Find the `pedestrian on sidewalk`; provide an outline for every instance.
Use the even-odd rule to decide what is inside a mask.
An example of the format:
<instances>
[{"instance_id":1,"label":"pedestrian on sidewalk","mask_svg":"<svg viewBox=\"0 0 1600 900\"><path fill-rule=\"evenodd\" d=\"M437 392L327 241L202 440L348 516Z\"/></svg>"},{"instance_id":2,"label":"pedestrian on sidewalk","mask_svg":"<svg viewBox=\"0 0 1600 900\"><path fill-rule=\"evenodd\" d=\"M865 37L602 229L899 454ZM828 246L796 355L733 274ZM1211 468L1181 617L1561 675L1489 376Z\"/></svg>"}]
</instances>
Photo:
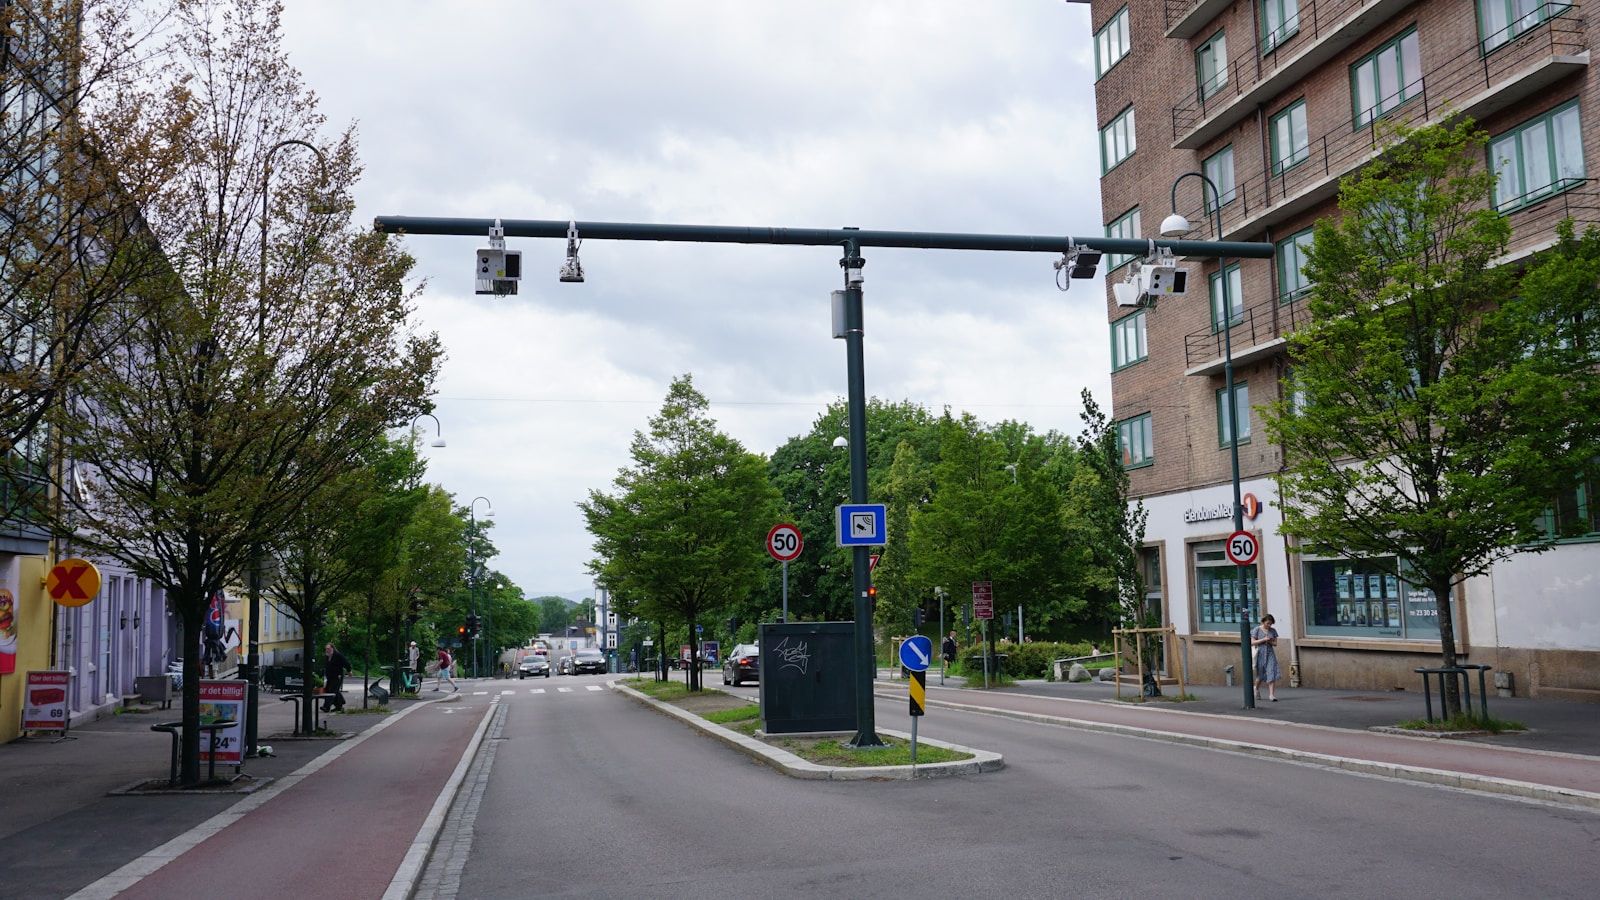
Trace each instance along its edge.
<instances>
[{"instance_id":1,"label":"pedestrian on sidewalk","mask_svg":"<svg viewBox=\"0 0 1600 900\"><path fill-rule=\"evenodd\" d=\"M949 634L942 643L941 654L944 660L946 668L952 667L958 652L958 647L955 629L952 629Z\"/></svg>"},{"instance_id":2,"label":"pedestrian on sidewalk","mask_svg":"<svg viewBox=\"0 0 1600 900\"><path fill-rule=\"evenodd\" d=\"M333 643L329 642L325 646L326 657L324 666L325 686L325 698L322 712L341 712L346 704L342 692L343 677L351 668L347 659L338 651Z\"/></svg>"},{"instance_id":3,"label":"pedestrian on sidewalk","mask_svg":"<svg viewBox=\"0 0 1600 900\"><path fill-rule=\"evenodd\" d=\"M441 647L437 651L435 679L436 679L433 691L437 692L441 690L443 682L448 681L454 693L460 691L452 676L453 658L447 650Z\"/></svg>"},{"instance_id":4,"label":"pedestrian on sidewalk","mask_svg":"<svg viewBox=\"0 0 1600 900\"><path fill-rule=\"evenodd\" d=\"M407 653L407 664L406 691L415 692L420 685L420 675L419 671L420 651L416 641L410 641Z\"/></svg>"},{"instance_id":5,"label":"pedestrian on sidewalk","mask_svg":"<svg viewBox=\"0 0 1600 900\"><path fill-rule=\"evenodd\" d=\"M1281 677L1280 667L1275 653L1278 634L1274 627L1275 619L1270 613L1262 616L1261 623L1251 633L1255 695L1256 699L1261 699L1261 684L1266 683L1270 701L1275 702L1275 684Z\"/></svg>"}]
</instances>

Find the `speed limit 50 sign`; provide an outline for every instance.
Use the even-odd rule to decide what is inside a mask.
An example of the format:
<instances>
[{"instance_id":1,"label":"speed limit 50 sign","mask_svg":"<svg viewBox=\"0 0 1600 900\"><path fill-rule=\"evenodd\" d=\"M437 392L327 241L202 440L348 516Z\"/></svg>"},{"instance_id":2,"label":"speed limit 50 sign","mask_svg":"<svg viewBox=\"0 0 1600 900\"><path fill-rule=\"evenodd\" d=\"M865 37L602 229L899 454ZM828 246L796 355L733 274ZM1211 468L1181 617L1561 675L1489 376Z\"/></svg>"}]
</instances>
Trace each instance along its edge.
<instances>
[{"instance_id":1,"label":"speed limit 50 sign","mask_svg":"<svg viewBox=\"0 0 1600 900\"><path fill-rule=\"evenodd\" d=\"M796 527L790 524L785 523L774 526L769 532L766 543L769 554L777 561L788 562L798 558L803 548L803 542L800 533Z\"/></svg>"},{"instance_id":2,"label":"speed limit 50 sign","mask_svg":"<svg viewBox=\"0 0 1600 900\"><path fill-rule=\"evenodd\" d=\"M1226 554L1229 560L1237 565L1251 565L1256 561L1259 551L1259 544L1254 534L1241 530L1230 535L1226 545Z\"/></svg>"}]
</instances>

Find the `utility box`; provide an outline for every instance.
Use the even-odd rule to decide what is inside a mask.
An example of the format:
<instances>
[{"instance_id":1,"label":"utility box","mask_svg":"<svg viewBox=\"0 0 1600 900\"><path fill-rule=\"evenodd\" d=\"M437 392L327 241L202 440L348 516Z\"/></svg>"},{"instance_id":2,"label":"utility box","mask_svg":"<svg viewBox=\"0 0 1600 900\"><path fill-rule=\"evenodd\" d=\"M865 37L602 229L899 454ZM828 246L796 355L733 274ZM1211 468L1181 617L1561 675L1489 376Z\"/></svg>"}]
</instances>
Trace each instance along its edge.
<instances>
[{"instance_id":1,"label":"utility box","mask_svg":"<svg viewBox=\"0 0 1600 900\"><path fill-rule=\"evenodd\" d=\"M160 703L163 709L170 708L173 697L171 676L166 675L154 675L150 676L136 676L135 681L136 691L141 701L145 703Z\"/></svg>"},{"instance_id":2,"label":"utility box","mask_svg":"<svg viewBox=\"0 0 1600 900\"><path fill-rule=\"evenodd\" d=\"M855 622L816 622L812 623L762 623L759 629L759 689L762 729L766 734L789 734L815 732L844 732L857 730L855 635Z\"/></svg>"}]
</instances>

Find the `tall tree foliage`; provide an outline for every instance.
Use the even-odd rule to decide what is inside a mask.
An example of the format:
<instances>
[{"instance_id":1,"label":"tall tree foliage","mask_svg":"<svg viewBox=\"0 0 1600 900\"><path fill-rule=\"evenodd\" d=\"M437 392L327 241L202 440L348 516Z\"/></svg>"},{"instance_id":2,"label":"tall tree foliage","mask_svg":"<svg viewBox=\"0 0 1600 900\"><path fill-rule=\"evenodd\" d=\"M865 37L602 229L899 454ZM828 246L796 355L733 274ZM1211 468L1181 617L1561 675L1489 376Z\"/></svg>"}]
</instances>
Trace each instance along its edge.
<instances>
[{"instance_id":1,"label":"tall tree foliage","mask_svg":"<svg viewBox=\"0 0 1600 900\"><path fill-rule=\"evenodd\" d=\"M1141 501L1129 501L1129 479L1123 461L1116 425L1103 414L1087 389L1082 392L1084 427L1077 440L1078 463L1072 477L1068 503L1069 551L1079 554L1087 563L1080 569L1082 589L1091 597L1102 619L1143 627L1160 626L1159 611L1145 608L1145 583L1139 557L1143 545L1147 513Z\"/></svg>"},{"instance_id":2,"label":"tall tree foliage","mask_svg":"<svg viewBox=\"0 0 1600 900\"><path fill-rule=\"evenodd\" d=\"M1573 484L1595 452L1600 389L1595 367L1595 244L1568 240L1517 286L1512 268L1496 264L1506 251L1510 225L1491 206L1495 174L1484 167L1483 133L1470 125L1397 130L1384 157L1340 185L1341 220L1319 222L1305 272L1314 284L1310 322L1289 336L1294 375L1286 399L1265 411L1268 434L1284 450L1284 527L1309 552L1397 560L1396 575L1434 595L1443 665L1456 662L1453 587L1513 553L1545 549L1549 538L1536 526L1555 493ZM1452 682L1446 711L1460 709Z\"/></svg>"},{"instance_id":3,"label":"tall tree foliage","mask_svg":"<svg viewBox=\"0 0 1600 900\"><path fill-rule=\"evenodd\" d=\"M263 246L260 215L266 157L281 140L316 142L322 119L282 50L277 5L256 0L178 2L172 52L139 79L96 101L170 123L162 151L178 156L177 174L143 197L143 219L172 264L168 271L140 281L128 300L104 312L109 340L78 382L70 406L58 408L50 420L75 464L58 489L64 505L55 526L163 587L185 630L183 720L193 726L199 717L200 624L209 598L252 567L257 546L270 546L310 496L361 464L356 449L423 410L441 354L436 338L407 330L415 292L404 285L412 262L395 244L344 218L308 210L308 200L329 195L344 209L358 171L352 134L324 148L329 168L324 182L310 152L296 147L273 160L271 232ZM181 773L188 783L199 778L199 731L184 730ZM110 142L108 157L138 160L142 149ZM266 291L257 288L260 266L267 268Z\"/></svg>"},{"instance_id":4,"label":"tall tree foliage","mask_svg":"<svg viewBox=\"0 0 1600 900\"><path fill-rule=\"evenodd\" d=\"M11 515L22 501L38 492L50 455L42 424L47 411L61 403L69 386L121 335L127 319L104 314L125 301L133 287L168 269L161 248L146 229L141 210L146 201L174 178L184 159L173 134L191 125L185 118L147 116L136 106L101 100L124 92L165 45L163 6L138 0L13 0L0 5L0 311L0 468L10 488L0 493L0 515Z\"/></svg>"},{"instance_id":5,"label":"tall tree foliage","mask_svg":"<svg viewBox=\"0 0 1600 900\"><path fill-rule=\"evenodd\" d=\"M596 556L590 570L610 589L619 617L635 615L667 623L698 624L710 613L743 599L763 582L765 564L764 537L777 512L779 496L768 480L765 458L746 451L738 441L719 431L707 413L708 404L687 375L674 379L660 412L649 420L649 432L635 432L630 451L632 466L619 471L610 494L592 490L587 501L579 504L594 540ZM699 669L691 668L691 686L699 688Z\"/></svg>"}]
</instances>

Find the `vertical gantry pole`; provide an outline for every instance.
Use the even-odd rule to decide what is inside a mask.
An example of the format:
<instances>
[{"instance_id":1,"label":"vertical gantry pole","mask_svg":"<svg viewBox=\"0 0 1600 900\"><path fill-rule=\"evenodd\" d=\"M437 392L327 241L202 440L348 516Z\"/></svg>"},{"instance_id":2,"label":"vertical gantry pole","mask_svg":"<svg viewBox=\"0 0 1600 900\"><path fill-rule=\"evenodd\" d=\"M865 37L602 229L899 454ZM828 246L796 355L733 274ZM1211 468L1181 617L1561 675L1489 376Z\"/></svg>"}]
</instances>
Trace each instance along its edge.
<instances>
[{"instance_id":1,"label":"vertical gantry pole","mask_svg":"<svg viewBox=\"0 0 1600 900\"><path fill-rule=\"evenodd\" d=\"M855 505L868 502L867 478L866 403L864 380L862 269L866 261L859 256L859 245L852 240L845 243L845 256L840 260L846 276L843 316L847 353L848 387L847 401L849 453L850 499ZM873 611L869 592L871 576L868 547L858 545L852 548L852 578L855 626L857 732L849 745L858 748L883 746L883 742L875 732L874 700L872 687L876 665L873 635Z\"/></svg>"}]
</instances>

